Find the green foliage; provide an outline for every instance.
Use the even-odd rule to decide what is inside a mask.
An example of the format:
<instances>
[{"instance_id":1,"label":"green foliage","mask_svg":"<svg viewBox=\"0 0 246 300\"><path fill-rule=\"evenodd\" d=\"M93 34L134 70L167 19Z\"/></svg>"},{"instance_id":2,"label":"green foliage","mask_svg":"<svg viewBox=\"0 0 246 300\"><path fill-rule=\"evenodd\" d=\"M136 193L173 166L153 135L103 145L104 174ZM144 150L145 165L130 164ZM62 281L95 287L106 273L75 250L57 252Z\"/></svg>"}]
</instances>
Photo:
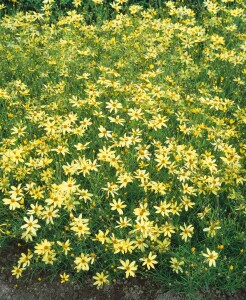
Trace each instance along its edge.
<instances>
[{"instance_id":1,"label":"green foliage","mask_svg":"<svg viewBox=\"0 0 246 300\"><path fill-rule=\"evenodd\" d=\"M9 266L9 270L15 277L30 276L41 269L53 279L58 272L64 282L69 279L79 281L89 274L97 285L119 278L138 275L160 282L167 288L176 289L195 299L194 292L202 288L216 287L220 290L233 291L243 286L245 274L245 165L245 104L245 68L244 35L245 21L242 2L238 1L231 5L209 3L198 14L181 3L167 2L161 11L148 7L148 2L142 3L145 8L126 5L118 12L88 1L75 10L71 3L55 2L53 6L46 6L36 11L23 12L15 3L15 14L3 16L0 26L0 246L3 251L10 243L17 248L22 243L21 253L14 266Z\"/></svg>"}]
</instances>

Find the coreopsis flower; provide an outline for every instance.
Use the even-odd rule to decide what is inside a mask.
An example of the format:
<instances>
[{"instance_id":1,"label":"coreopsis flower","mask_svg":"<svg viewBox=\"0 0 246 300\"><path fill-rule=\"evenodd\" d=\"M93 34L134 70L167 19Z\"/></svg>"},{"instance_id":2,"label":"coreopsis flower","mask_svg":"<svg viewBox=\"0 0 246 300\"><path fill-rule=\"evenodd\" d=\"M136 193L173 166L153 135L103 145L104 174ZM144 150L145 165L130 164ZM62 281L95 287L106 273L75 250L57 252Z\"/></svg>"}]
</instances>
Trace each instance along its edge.
<instances>
[{"instance_id":1,"label":"coreopsis flower","mask_svg":"<svg viewBox=\"0 0 246 300\"><path fill-rule=\"evenodd\" d=\"M169 206L170 208L170 203L167 203L165 199L165 201L161 201L159 206L154 206L155 210L156 208L156 213L159 214L161 214L163 217L166 216L168 217L170 212Z\"/></svg>"},{"instance_id":2,"label":"coreopsis flower","mask_svg":"<svg viewBox=\"0 0 246 300\"><path fill-rule=\"evenodd\" d=\"M166 155L160 154L156 154L156 158L155 160L157 163L156 167L158 168L158 171L162 169L164 166L164 168L168 168L168 165L171 163L168 156Z\"/></svg>"},{"instance_id":3,"label":"coreopsis flower","mask_svg":"<svg viewBox=\"0 0 246 300\"><path fill-rule=\"evenodd\" d=\"M148 204L146 203L140 203L140 207L135 208L133 212L135 213L133 214L137 216L137 221L140 220L148 220L148 216L150 215L149 210L147 208Z\"/></svg>"},{"instance_id":4,"label":"coreopsis flower","mask_svg":"<svg viewBox=\"0 0 246 300\"><path fill-rule=\"evenodd\" d=\"M24 216L24 221L27 223L23 225L22 224L21 228L27 230L25 231L29 231L30 234L35 235L36 235L36 231L41 227L38 223L38 220L33 218L33 215L31 215L29 219L25 217Z\"/></svg>"},{"instance_id":5,"label":"coreopsis flower","mask_svg":"<svg viewBox=\"0 0 246 300\"><path fill-rule=\"evenodd\" d=\"M132 220L126 217L122 218L124 217L120 217L119 219L120 220L115 222L119 225L115 226L115 228L119 228L130 227L132 226Z\"/></svg>"},{"instance_id":6,"label":"coreopsis flower","mask_svg":"<svg viewBox=\"0 0 246 300\"><path fill-rule=\"evenodd\" d=\"M65 242L63 242L57 241L57 244L62 247L62 251L63 250L65 255L66 255L69 253L67 252L71 250L70 245L70 241L69 239Z\"/></svg>"},{"instance_id":7,"label":"coreopsis flower","mask_svg":"<svg viewBox=\"0 0 246 300\"><path fill-rule=\"evenodd\" d=\"M112 112L116 113L123 108L122 104L119 101L115 100L110 100L110 101L105 103L107 104L106 107L109 111L110 113Z\"/></svg>"},{"instance_id":8,"label":"coreopsis flower","mask_svg":"<svg viewBox=\"0 0 246 300\"><path fill-rule=\"evenodd\" d=\"M45 206L44 209L41 214L42 214L42 220L43 218L46 222L46 224L54 224L54 222L53 218L59 218L60 215L58 213L59 210L58 209L54 209L54 207L53 206L47 207L49 206Z\"/></svg>"},{"instance_id":9,"label":"coreopsis flower","mask_svg":"<svg viewBox=\"0 0 246 300\"><path fill-rule=\"evenodd\" d=\"M125 172L125 173L119 175L118 178L118 183L120 184L120 188L128 186L127 185L127 184L133 181L132 178L132 176L128 173Z\"/></svg>"},{"instance_id":10,"label":"coreopsis flower","mask_svg":"<svg viewBox=\"0 0 246 300\"><path fill-rule=\"evenodd\" d=\"M142 10L144 8L142 6L138 5L131 5L129 8L130 13L133 15Z\"/></svg>"},{"instance_id":11,"label":"coreopsis flower","mask_svg":"<svg viewBox=\"0 0 246 300\"><path fill-rule=\"evenodd\" d=\"M184 242L187 242L187 239L191 237L192 237L194 231L194 227L191 225L186 226L185 222L184 225L185 226L180 226L180 228L182 232L180 234L182 239L186 241Z\"/></svg>"},{"instance_id":12,"label":"coreopsis flower","mask_svg":"<svg viewBox=\"0 0 246 300\"><path fill-rule=\"evenodd\" d=\"M26 269L25 268L18 266L14 266L12 272L11 270L12 275L14 275L17 279L22 276L22 272Z\"/></svg>"},{"instance_id":13,"label":"coreopsis flower","mask_svg":"<svg viewBox=\"0 0 246 300\"><path fill-rule=\"evenodd\" d=\"M65 283L65 282L69 281L69 279L70 275L65 273L65 272L61 274L60 273L61 283Z\"/></svg>"},{"instance_id":14,"label":"coreopsis flower","mask_svg":"<svg viewBox=\"0 0 246 300\"><path fill-rule=\"evenodd\" d=\"M127 259L126 261L120 260L120 262L122 266L116 267L119 269L125 270L126 279L127 278L130 276L135 277L135 273L138 267L136 264L136 262L134 261L130 263L131 262Z\"/></svg>"},{"instance_id":15,"label":"coreopsis flower","mask_svg":"<svg viewBox=\"0 0 246 300\"><path fill-rule=\"evenodd\" d=\"M53 264L56 259L56 254L54 250L51 250L50 252L44 255L43 254L42 260L45 264L49 264L53 265Z\"/></svg>"},{"instance_id":16,"label":"coreopsis flower","mask_svg":"<svg viewBox=\"0 0 246 300\"><path fill-rule=\"evenodd\" d=\"M205 260L209 265L209 267L213 267L212 266L216 267L216 260L218 257L218 253L213 250L214 251L210 251L207 247L207 253L202 253L202 255L207 259Z\"/></svg>"},{"instance_id":17,"label":"coreopsis flower","mask_svg":"<svg viewBox=\"0 0 246 300\"><path fill-rule=\"evenodd\" d=\"M135 248L139 249L143 252L146 250L144 249L149 247L148 246L144 241L146 241L142 238L138 238L138 240L137 238L135 242L134 240Z\"/></svg>"},{"instance_id":18,"label":"coreopsis flower","mask_svg":"<svg viewBox=\"0 0 246 300\"><path fill-rule=\"evenodd\" d=\"M219 227L218 224L219 226L219 221L215 222L211 222L209 227L203 229L204 232L208 232L208 236L214 237L216 234L216 230L221 229L220 225Z\"/></svg>"},{"instance_id":19,"label":"coreopsis flower","mask_svg":"<svg viewBox=\"0 0 246 300\"><path fill-rule=\"evenodd\" d=\"M57 148L51 149L51 151L53 151L59 154L62 154L64 156L67 154L69 154L69 150L66 146L58 145Z\"/></svg>"},{"instance_id":20,"label":"coreopsis flower","mask_svg":"<svg viewBox=\"0 0 246 300\"><path fill-rule=\"evenodd\" d=\"M27 214L30 215L34 215L34 214L38 217L40 217L42 214L42 210L43 212L44 207L37 202L37 203L34 204L36 205L32 204L30 205L31 209L27 210Z\"/></svg>"},{"instance_id":21,"label":"coreopsis flower","mask_svg":"<svg viewBox=\"0 0 246 300\"><path fill-rule=\"evenodd\" d=\"M99 138L103 138L107 139L111 137L112 137L112 133L111 131L107 131L107 129L105 127L101 126L98 128L99 132L98 136Z\"/></svg>"},{"instance_id":22,"label":"coreopsis flower","mask_svg":"<svg viewBox=\"0 0 246 300\"><path fill-rule=\"evenodd\" d=\"M105 234L102 230L99 230L98 234L96 234L96 238L92 240L97 240L103 244L104 244L107 239L107 236L109 232L109 230L106 230Z\"/></svg>"},{"instance_id":23,"label":"coreopsis flower","mask_svg":"<svg viewBox=\"0 0 246 300\"><path fill-rule=\"evenodd\" d=\"M9 205L9 209L11 210L15 210L16 208L20 208L21 206L20 202L22 199L22 197L11 196L11 198L3 198L3 200L2 200L5 205Z\"/></svg>"},{"instance_id":24,"label":"coreopsis flower","mask_svg":"<svg viewBox=\"0 0 246 300\"><path fill-rule=\"evenodd\" d=\"M25 267L30 265L31 260L33 256L33 255L29 249L28 248L28 252L27 254L23 253L21 253L21 256L18 261L19 265L23 264L22 265L24 269Z\"/></svg>"},{"instance_id":25,"label":"coreopsis flower","mask_svg":"<svg viewBox=\"0 0 246 300\"><path fill-rule=\"evenodd\" d=\"M121 215L123 215L123 210L121 210L127 206L125 205L123 200L122 202L120 198L117 200L113 199L111 203L110 202L111 210L117 210L117 212Z\"/></svg>"},{"instance_id":26,"label":"coreopsis flower","mask_svg":"<svg viewBox=\"0 0 246 300\"><path fill-rule=\"evenodd\" d=\"M81 254L79 257L76 257L74 262L76 266L75 267L75 268L77 271L78 272L82 270L87 270L85 271L89 270L89 263L91 259L91 257L89 255L82 253Z\"/></svg>"},{"instance_id":27,"label":"coreopsis flower","mask_svg":"<svg viewBox=\"0 0 246 300\"><path fill-rule=\"evenodd\" d=\"M95 277L94 275L93 278L96 281L92 284L95 285L97 285L95 286L100 287L105 284L109 284L108 275L105 275L104 272L100 272L102 273L96 273Z\"/></svg>"},{"instance_id":28,"label":"coreopsis flower","mask_svg":"<svg viewBox=\"0 0 246 300\"><path fill-rule=\"evenodd\" d=\"M181 266L184 265L184 261L179 261L174 257L173 259L172 257L170 261L172 270L176 273L180 273L179 272L183 273L183 268L182 270Z\"/></svg>"},{"instance_id":29,"label":"coreopsis flower","mask_svg":"<svg viewBox=\"0 0 246 300\"><path fill-rule=\"evenodd\" d=\"M51 248L54 243L52 242L50 242L46 239L45 239L39 243L36 244L34 253L36 253L38 255L46 255L51 252Z\"/></svg>"},{"instance_id":30,"label":"coreopsis flower","mask_svg":"<svg viewBox=\"0 0 246 300\"><path fill-rule=\"evenodd\" d=\"M75 8L78 8L80 5L81 7L82 1L83 0L73 0L72 4L73 4Z\"/></svg>"},{"instance_id":31,"label":"coreopsis flower","mask_svg":"<svg viewBox=\"0 0 246 300\"><path fill-rule=\"evenodd\" d=\"M118 194L119 186L113 182L107 182L107 187L101 189L106 191L108 196L112 195L111 196L113 197Z\"/></svg>"},{"instance_id":32,"label":"coreopsis flower","mask_svg":"<svg viewBox=\"0 0 246 300\"><path fill-rule=\"evenodd\" d=\"M79 217L72 219L74 220L70 223L71 229L71 230L75 232L76 236L77 234L80 238L82 234L82 236L88 235L90 234L89 221L89 219L84 219L82 216L82 214L80 214Z\"/></svg>"},{"instance_id":33,"label":"coreopsis flower","mask_svg":"<svg viewBox=\"0 0 246 300\"><path fill-rule=\"evenodd\" d=\"M19 137L20 137L24 136L26 132L25 133L25 129L28 127L26 126L22 127L16 127L12 128L12 132L13 136L15 134Z\"/></svg>"},{"instance_id":34,"label":"coreopsis flower","mask_svg":"<svg viewBox=\"0 0 246 300\"><path fill-rule=\"evenodd\" d=\"M150 268L155 268L154 264L155 264L159 263L154 259L158 256L156 255L151 252L150 252L148 256L149 257L142 258L139 260L143 262L142 265L147 267L149 271Z\"/></svg>"},{"instance_id":35,"label":"coreopsis flower","mask_svg":"<svg viewBox=\"0 0 246 300\"><path fill-rule=\"evenodd\" d=\"M190 200L187 196L183 196L182 199L182 204L184 207L186 212L187 211L188 211L189 208L194 208L192 207L196 204Z\"/></svg>"},{"instance_id":36,"label":"coreopsis flower","mask_svg":"<svg viewBox=\"0 0 246 300\"><path fill-rule=\"evenodd\" d=\"M170 238L171 238L172 233L175 233L175 227L173 225L166 221L165 224L162 225L161 229L164 234L165 238L166 236Z\"/></svg>"},{"instance_id":37,"label":"coreopsis flower","mask_svg":"<svg viewBox=\"0 0 246 300\"><path fill-rule=\"evenodd\" d=\"M19 197L17 196L22 197L23 197L23 191L21 187L21 184L17 185L19 186L13 186L9 187L12 189L8 192L11 196L12 198L12 196L15 197Z\"/></svg>"}]
</instances>

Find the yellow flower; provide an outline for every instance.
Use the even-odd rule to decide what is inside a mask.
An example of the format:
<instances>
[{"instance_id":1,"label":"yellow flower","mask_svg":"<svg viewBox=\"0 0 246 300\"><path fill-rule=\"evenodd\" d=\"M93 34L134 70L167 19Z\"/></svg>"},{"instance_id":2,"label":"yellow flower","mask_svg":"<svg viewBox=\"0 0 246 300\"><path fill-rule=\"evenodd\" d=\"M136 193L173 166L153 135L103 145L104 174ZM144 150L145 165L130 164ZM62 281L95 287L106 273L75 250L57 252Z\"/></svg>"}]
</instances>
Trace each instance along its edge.
<instances>
[{"instance_id":1,"label":"yellow flower","mask_svg":"<svg viewBox=\"0 0 246 300\"><path fill-rule=\"evenodd\" d=\"M9 209L12 210L16 210L14 209L19 208L21 207L20 202L20 200L23 198L19 197L13 196L10 198L5 198L2 200L5 205L9 205Z\"/></svg>"},{"instance_id":2,"label":"yellow flower","mask_svg":"<svg viewBox=\"0 0 246 300\"><path fill-rule=\"evenodd\" d=\"M220 223L218 222L211 222L209 227L208 228L204 228L203 230L204 232L208 232L208 236L214 237L216 234L216 230L221 229L221 227L220 226L216 226Z\"/></svg>"},{"instance_id":3,"label":"yellow flower","mask_svg":"<svg viewBox=\"0 0 246 300\"><path fill-rule=\"evenodd\" d=\"M33 256L31 253L31 252L28 248L28 252L27 254L21 253L21 257L19 258L18 263L23 265L24 269L25 267L30 265L30 261Z\"/></svg>"},{"instance_id":4,"label":"yellow flower","mask_svg":"<svg viewBox=\"0 0 246 300\"><path fill-rule=\"evenodd\" d=\"M154 259L158 256L151 253L153 252L150 252L148 256L149 257L143 258L142 258L139 260L143 262L142 266L143 265L144 266L146 265L148 269L153 268L155 268L154 264L155 264L159 263Z\"/></svg>"},{"instance_id":5,"label":"yellow flower","mask_svg":"<svg viewBox=\"0 0 246 300\"><path fill-rule=\"evenodd\" d=\"M56 259L56 254L53 249L52 251L51 249L51 251L43 255L42 261L46 263L44 264L49 264L53 265L53 264Z\"/></svg>"},{"instance_id":6,"label":"yellow flower","mask_svg":"<svg viewBox=\"0 0 246 300\"><path fill-rule=\"evenodd\" d=\"M148 204L146 203L140 203L140 207L134 209L134 215L138 216L137 217L137 221L140 220L148 220L148 216L150 215L149 211L147 209Z\"/></svg>"},{"instance_id":7,"label":"yellow flower","mask_svg":"<svg viewBox=\"0 0 246 300\"><path fill-rule=\"evenodd\" d=\"M87 264L91 261L91 257L89 255L81 253L82 254L78 257L76 257L74 263L76 264L75 269L77 269L77 273L78 272L82 270L89 270L89 264Z\"/></svg>"},{"instance_id":8,"label":"yellow flower","mask_svg":"<svg viewBox=\"0 0 246 300\"><path fill-rule=\"evenodd\" d=\"M187 241L187 240L190 236L191 238L194 231L194 227L191 225L186 226L185 222L184 225L185 226L180 226L180 228L182 231L180 234L183 240L185 240L186 243Z\"/></svg>"},{"instance_id":9,"label":"yellow flower","mask_svg":"<svg viewBox=\"0 0 246 300\"><path fill-rule=\"evenodd\" d=\"M45 206L44 210L42 212L42 219L45 219L46 220L46 224L54 224L53 218L58 218L59 216L59 214L57 214L59 210L58 209L54 209L54 207L52 206L49 207Z\"/></svg>"},{"instance_id":10,"label":"yellow flower","mask_svg":"<svg viewBox=\"0 0 246 300\"><path fill-rule=\"evenodd\" d=\"M84 219L82 218L82 214L80 214L79 217L73 219L73 221L69 224L72 226L71 229L73 231L79 236L77 237L81 237L81 235L89 235L90 233L90 229L88 225L89 219Z\"/></svg>"},{"instance_id":11,"label":"yellow flower","mask_svg":"<svg viewBox=\"0 0 246 300\"><path fill-rule=\"evenodd\" d=\"M22 127L23 128L19 127L16 127L12 128L12 132L13 136L15 134L17 134L18 137L20 137L24 136L26 132L25 133L25 129L28 127L26 126Z\"/></svg>"},{"instance_id":12,"label":"yellow flower","mask_svg":"<svg viewBox=\"0 0 246 300\"><path fill-rule=\"evenodd\" d=\"M181 266L184 265L184 261L179 261L175 258L171 258L170 263L171 263L171 267L174 272L179 273L179 272L183 273L183 268L182 270Z\"/></svg>"},{"instance_id":13,"label":"yellow flower","mask_svg":"<svg viewBox=\"0 0 246 300\"><path fill-rule=\"evenodd\" d=\"M122 228L130 226L132 226L131 224L132 220L126 217L122 218L124 217L120 217L118 222L117 220L116 222L118 225L114 227L117 228Z\"/></svg>"},{"instance_id":14,"label":"yellow flower","mask_svg":"<svg viewBox=\"0 0 246 300\"><path fill-rule=\"evenodd\" d=\"M216 267L216 260L218 257L218 253L214 251L211 252L207 247L207 255L206 253L202 253L203 256L206 257L206 262L208 262L210 268L212 266Z\"/></svg>"},{"instance_id":15,"label":"yellow flower","mask_svg":"<svg viewBox=\"0 0 246 300\"><path fill-rule=\"evenodd\" d=\"M51 252L51 247L53 244L53 242L50 242L46 239L44 239L41 243L37 243L35 247L35 251L34 252L39 255L45 255Z\"/></svg>"},{"instance_id":16,"label":"yellow flower","mask_svg":"<svg viewBox=\"0 0 246 300\"><path fill-rule=\"evenodd\" d=\"M70 240L68 239L67 241L63 243L64 242L57 241L57 244L62 247L65 254L66 256L68 254L68 250L69 251L72 249L68 246L70 246Z\"/></svg>"},{"instance_id":17,"label":"yellow flower","mask_svg":"<svg viewBox=\"0 0 246 300\"><path fill-rule=\"evenodd\" d=\"M61 274L60 273L61 283L65 283L65 282L69 281L69 276L71 275L69 275L64 272L65 273Z\"/></svg>"},{"instance_id":18,"label":"yellow flower","mask_svg":"<svg viewBox=\"0 0 246 300\"><path fill-rule=\"evenodd\" d=\"M26 230L30 232L32 235L36 235L36 230L41 227L38 223L38 220L33 218L33 214L32 216L31 214L30 219L29 219L25 217L24 216L24 221L27 223L23 225L22 224L21 228Z\"/></svg>"},{"instance_id":19,"label":"yellow flower","mask_svg":"<svg viewBox=\"0 0 246 300\"><path fill-rule=\"evenodd\" d=\"M14 266L12 272L11 270L12 275L16 276L17 279L22 276L23 269L24 271L25 269L26 268L22 268L19 266Z\"/></svg>"},{"instance_id":20,"label":"yellow flower","mask_svg":"<svg viewBox=\"0 0 246 300\"><path fill-rule=\"evenodd\" d=\"M98 234L96 234L96 238L92 240L97 240L101 242L103 245L107 239L106 235L107 236L109 232L109 230L106 230L105 234L102 230L99 230Z\"/></svg>"},{"instance_id":21,"label":"yellow flower","mask_svg":"<svg viewBox=\"0 0 246 300\"><path fill-rule=\"evenodd\" d=\"M164 225L162 226L162 230L164 234L164 236L169 236L167 237L171 238L172 233L175 233L174 226L166 221Z\"/></svg>"},{"instance_id":22,"label":"yellow flower","mask_svg":"<svg viewBox=\"0 0 246 300\"><path fill-rule=\"evenodd\" d=\"M120 198L116 201L114 198L111 204L110 202L111 210L117 210L117 211L121 216L123 213L122 207L123 208L127 207L126 206L124 203L124 202L123 200L122 202Z\"/></svg>"},{"instance_id":23,"label":"yellow flower","mask_svg":"<svg viewBox=\"0 0 246 300\"><path fill-rule=\"evenodd\" d=\"M108 198L111 195L113 197L118 194L117 192L119 188L118 185L113 182L107 182L107 187L101 189L107 191Z\"/></svg>"},{"instance_id":24,"label":"yellow flower","mask_svg":"<svg viewBox=\"0 0 246 300\"><path fill-rule=\"evenodd\" d=\"M52 149L50 150L59 153L57 154L62 154L64 156L69 153L69 149L68 148L64 146L58 145L57 148Z\"/></svg>"},{"instance_id":25,"label":"yellow flower","mask_svg":"<svg viewBox=\"0 0 246 300\"><path fill-rule=\"evenodd\" d=\"M116 268L120 269L125 270L126 278L128 278L130 276L135 277L135 273L138 267L137 266L135 261L131 262L127 259L126 261L120 260L120 261L122 265L122 266Z\"/></svg>"},{"instance_id":26,"label":"yellow flower","mask_svg":"<svg viewBox=\"0 0 246 300\"><path fill-rule=\"evenodd\" d=\"M109 284L109 283L108 279L107 281L108 275L105 275L104 272L100 272L102 273L96 273L96 276L93 276L93 279L95 279L95 282L92 284L97 286L99 287L103 285L104 284Z\"/></svg>"},{"instance_id":27,"label":"yellow flower","mask_svg":"<svg viewBox=\"0 0 246 300\"><path fill-rule=\"evenodd\" d=\"M165 216L169 216L170 211L169 206L170 208L170 204L165 201L161 201L160 205L158 206L154 206L155 210L156 208L156 213L158 214L160 213L163 217Z\"/></svg>"}]
</instances>

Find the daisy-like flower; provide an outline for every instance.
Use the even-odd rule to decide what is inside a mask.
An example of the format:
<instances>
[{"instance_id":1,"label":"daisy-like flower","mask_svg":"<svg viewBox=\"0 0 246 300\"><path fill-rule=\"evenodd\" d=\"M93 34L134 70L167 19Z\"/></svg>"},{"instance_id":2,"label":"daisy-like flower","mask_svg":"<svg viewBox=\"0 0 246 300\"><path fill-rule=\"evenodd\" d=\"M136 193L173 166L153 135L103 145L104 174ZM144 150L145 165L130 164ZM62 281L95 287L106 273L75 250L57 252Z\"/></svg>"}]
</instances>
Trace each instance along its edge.
<instances>
[{"instance_id":1,"label":"daisy-like flower","mask_svg":"<svg viewBox=\"0 0 246 300\"><path fill-rule=\"evenodd\" d=\"M134 215L138 216L137 217L137 220L148 220L148 217L150 214L147 208L148 204L146 203L140 203L140 207L135 208L134 211Z\"/></svg>"},{"instance_id":2,"label":"daisy-like flower","mask_svg":"<svg viewBox=\"0 0 246 300\"><path fill-rule=\"evenodd\" d=\"M21 256L18 261L19 264L23 264L22 265L24 269L25 267L30 265L31 259L33 256L33 255L29 249L28 248L28 252L27 254L23 253L21 253Z\"/></svg>"},{"instance_id":3,"label":"daisy-like flower","mask_svg":"<svg viewBox=\"0 0 246 300\"><path fill-rule=\"evenodd\" d=\"M126 261L120 260L120 261L122 265L122 266L116 268L120 269L125 270L125 273L127 279L130 276L135 277L135 273L138 267L136 264L136 262L134 261L130 263L131 262L127 259Z\"/></svg>"},{"instance_id":4,"label":"daisy-like flower","mask_svg":"<svg viewBox=\"0 0 246 300\"><path fill-rule=\"evenodd\" d=\"M108 196L110 196L110 194L113 198L116 194L118 194L117 192L119 188L118 185L113 182L107 182L107 187L101 189L106 191Z\"/></svg>"},{"instance_id":5,"label":"daisy-like flower","mask_svg":"<svg viewBox=\"0 0 246 300\"><path fill-rule=\"evenodd\" d=\"M50 150L59 153L57 154L62 154L64 156L69 153L69 149L67 147L60 145L58 145L57 148L52 149Z\"/></svg>"},{"instance_id":6,"label":"daisy-like flower","mask_svg":"<svg viewBox=\"0 0 246 300\"><path fill-rule=\"evenodd\" d=\"M154 264L155 264L159 263L154 259L158 256L151 253L153 252L150 252L148 256L149 257L143 258L142 258L139 260L143 262L143 264L141 265L145 266L145 264L149 271L150 268L155 268Z\"/></svg>"},{"instance_id":7,"label":"daisy-like flower","mask_svg":"<svg viewBox=\"0 0 246 300\"><path fill-rule=\"evenodd\" d=\"M174 257L175 258L171 258L170 263L171 263L171 267L174 272L179 273L179 272L183 273L183 268L182 270L181 266L184 265L184 261L179 261Z\"/></svg>"},{"instance_id":8,"label":"daisy-like flower","mask_svg":"<svg viewBox=\"0 0 246 300\"><path fill-rule=\"evenodd\" d=\"M54 209L54 208L52 205L51 207L45 206L43 211L42 212L42 219L45 219L46 220L46 224L54 224L53 218L58 218L59 216L58 211L59 211L58 209Z\"/></svg>"},{"instance_id":9,"label":"daisy-like flower","mask_svg":"<svg viewBox=\"0 0 246 300\"><path fill-rule=\"evenodd\" d=\"M16 208L20 208L21 204L20 206L20 200L23 198L19 197L13 196L10 198L5 198L2 200L5 205L9 205L9 209L11 210L15 210Z\"/></svg>"},{"instance_id":10,"label":"daisy-like flower","mask_svg":"<svg viewBox=\"0 0 246 300\"><path fill-rule=\"evenodd\" d=\"M95 286L99 287L105 284L109 284L109 283L108 279L107 281L108 275L105 275L104 272L100 272L102 273L96 273L96 276L93 276L93 279L95 279L95 283L94 281L93 285L97 285Z\"/></svg>"},{"instance_id":11,"label":"daisy-like flower","mask_svg":"<svg viewBox=\"0 0 246 300\"><path fill-rule=\"evenodd\" d=\"M25 229L29 231L34 235L35 235L37 229L41 227L38 223L38 220L33 218L33 215L31 215L29 219L25 217L24 216L24 221L27 223L20 227L23 229Z\"/></svg>"},{"instance_id":12,"label":"daisy-like flower","mask_svg":"<svg viewBox=\"0 0 246 300\"><path fill-rule=\"evenodd\" d=\"M28 127L26 126L22 127L23 128L19 127L16 127L12 128L12 135L16 134L18 137L24 136L25 132L26 134L25 129Z\"/></svg>"},{"instance_id":13,"label":"daisy-like flower","mask_svg":"<svg viewBox=\"0 0 246 300\"><path fill-rule=\"evenodd\" d=\"M194 227L191 225L186 226L185 222L184 225L185 226L180 226L180 228L182 231L180 234L183 240L185 240L186 243L187 241L187 239L191 237L192 237L192 235L194 231Z\"/></svg>"},{"instance_id":14,"label":"daisy-like flower","mask_svg":"<svg viewBox=\"0 0 246 300\"><path fill-rule=\"evenodd\" d=\"M214 251L210 251L207 247L207 253L202 253L203 256L206 257L206 260L204 261L208 262L210 268L211 267L213 266L216 267L216 260L218 257L218 253L213 250Z\"/></svg>"},{"instance_id":15,"label":"daisy-like flower","mask_svg":"<svg viewBox=\"0 0 246 300\"><path fill-rule=\"evenodd\" d=\"M170 203L168 203L165 201L161 201L160 205L158 206L154 206L155 210L156 208L156 213L158 214L160 213L163 217L165 216L169 216L170 211L169 206L170 208Z\"/></svg>"},{"instance_id":16,"label":"daisy-like flower","mask_svg":"<svg viewBox=\"0 0 246 300\"><path fill-rule=\"evenodd\" d=\"M35 251L34 252L39 255L44 255L44 256L50 253L51 252L51 248L53 244L53 242L50 242L46 239L42 241L41 242L36 244L35 249Z\"/></svg>"},{"instance_id":17,"label":"daisy-like flower","mask_svg":"<svg viewBox=\"0 0 246 300\"><path fill-rule=\"evenodd\" d=\"M14 275L17 279L22 276L23 269L24 271L25 269L26 268L22 268L19 266L14 266L12 272L11 270L12 275Z\"/></svg>"},{"instance_id":18,"label":"daisy-like flower","mask_svg":"<svg viewBox=\"0 0 246 300\"><path fill-rule=\"evenodd\" d=\"M97 240L103 244L104 244L107 239L107 236L109 232L109 230L106 230L105 234L102 230L99 230L98 234L96 234L96 238L92 240Z\"/></svg>"},{"instance_id":19,"label":"daisy-like flower","mask_svg":"<svg viewBox=\"0 0 246 300\"><path fill-rule=\"evenodd\" d=\"M112 112L117 113L119 109L120 111L122 108L122 104L116 100L115 101L111 100L109 101L111 102L106 102L107 106L106 107L110 112L110 113Z\"/></svg>"},{"instance_id":20,"label":"daisy-like flower","mask_svg":"<svg viewBox=\"0 0 246 300\"><path fill-rule=\"evenodd\" d=\"M120 217L119 219L120 220L115 222L119 225L115 226L115 228L122 228L130 226L132 226L131 221L132 223L132 220L126 217L122 218L124 217Z\"/></svg>"},{"instance_id":21,"label":"daisy-like flower","mask_svg":"<svg viewBox=\"0 0 246 300\"><path fill-rule=\"evenodd\" d=\"M62 247L63 250L65 255L66 255L69 253L67 252L71 250L70 245L70 241L69 239L65 242L63 242L57 241L57 244Z\"/></svg>"},{"instance_id":22,"label":"daisy-like flower","mask_svg":"<svg viewBox=\"0 0 246 300\"><path fill-rule=\"evenodd\" d=\"M69 276L71 275L69 275L64 272L65 273L61 274L60 273L61 283L65 283L65 282L69 281Z\"/></svg>"},{"instance_id":23,"label":"daisy-like flower","mask_svg":"<svg viewBox=\"0 0 246 300\"><path fill-rule=\"evenodd\" d=\"M219 221L215 222L211 222L209 227L203 229L204 232L208 232L208 236L214 237L216 234L216 230L221 229L221 227L216 225L220 224L219 223Z\"/></svg>"},{"instance_id":24,"label":"daisy-like flower","mask_svg":"<svg viewBox=\"0 0 246 300\"><path fill-rule=\"evenodd\" d=\"M78 272L82 270L89 270L89 263L91 259L91 257L89 255L81 253L82 254L78 257L76 257L74 263L76 264L75 269L77 269L77 273Z\"/></svg>"},{"instance_id":25,"label":"daisy-like flower","mask_svg":"<svg viewBox=\"0 0 246 300\"><path fill-rule=\"evenodd\" d=\"M165 238L166 236L170 238L171 238L172 233L175 233L175 229L174 231L175 227L173 225L166 221L164 225L162 226L162 230L164 234Z\"/></svg>"},{"instance_id":26,"label":"daisy-like flower","mask_svg":"<svg viewBox=\"0 0 246 300\"><path fill-rule=\"evenodd\" d=\"M117 212L121 215L123 215L123 211L122 209L126 207L127 206L123 203L125 202L120 200L122 199L115 200L114 198L110 204L111 208L111 210L117 210Z\"/></svg>"},{"instance_id":27,"label":"daisy-like flower","mask_svg":"<svg viewBox=\"0 0 246 300\"><path fill-rule=\"evenodd\" d=\"M98 133L99 138L104 138L108 139L108 138L112 137L112 135L111 131L107 131L107 129L105 127L101 126L97 129L99 130L99 135Z\"/></svg>"}]
</instances>

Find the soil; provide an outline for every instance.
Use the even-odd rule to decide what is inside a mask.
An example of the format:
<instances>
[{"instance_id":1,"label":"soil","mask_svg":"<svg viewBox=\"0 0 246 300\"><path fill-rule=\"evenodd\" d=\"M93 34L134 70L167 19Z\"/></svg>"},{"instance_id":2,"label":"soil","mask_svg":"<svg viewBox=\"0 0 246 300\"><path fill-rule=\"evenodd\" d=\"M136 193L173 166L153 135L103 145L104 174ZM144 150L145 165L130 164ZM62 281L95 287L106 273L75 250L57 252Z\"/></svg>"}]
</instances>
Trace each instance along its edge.
<instances>
[{"instance_id":1,"label":"soil","mask_svg":"<svg viewBox=\"0 0 246 300\"><path fill-rule=\"evenodd\" d=\"M12 282L3 279L1 274L0 279L0 300L61 300L65 299L74 300L186 300L183 295L173 293L171 291L163 293L160 289L154 290L149 282L137 280L127 280L105 287L102 289L98 290L94 287L88 284L82 287L78 285L69 283L61 284L58 282L53 283L43 282L29 282L16 285ZM242 290L234 294L222 294L218 293L213 295L201 295L204 300L246 300L246 290Z\"/></svg>"},{"instance_id":2,"label":"soil","mask_svg":"<svg viewBox=\"0 0 246 300\"><path fill-rule=\"evenodd\" d=\"M138 278L134 278L122 280L98 290L92 284L92 282L89 278L83 285L75 284L69 282L62 284L57 280L51 283L52 282L46 280L38 281L37 277L25 281L21 280L17 280L13 277L8 269L15 256L14 249L10 247L7 252L5 251L0 254L0 300L60 300L64 299L73 300L185 300L184 295L178 294L171 291L165 292L158 285L146 280ZM234 294L223 294L212 291L210 294L199 294L200 298L207 300L246 300L246 289L243 289ZM198 295L196 300L199 299Z\"/></svg>"}]
</instances>

